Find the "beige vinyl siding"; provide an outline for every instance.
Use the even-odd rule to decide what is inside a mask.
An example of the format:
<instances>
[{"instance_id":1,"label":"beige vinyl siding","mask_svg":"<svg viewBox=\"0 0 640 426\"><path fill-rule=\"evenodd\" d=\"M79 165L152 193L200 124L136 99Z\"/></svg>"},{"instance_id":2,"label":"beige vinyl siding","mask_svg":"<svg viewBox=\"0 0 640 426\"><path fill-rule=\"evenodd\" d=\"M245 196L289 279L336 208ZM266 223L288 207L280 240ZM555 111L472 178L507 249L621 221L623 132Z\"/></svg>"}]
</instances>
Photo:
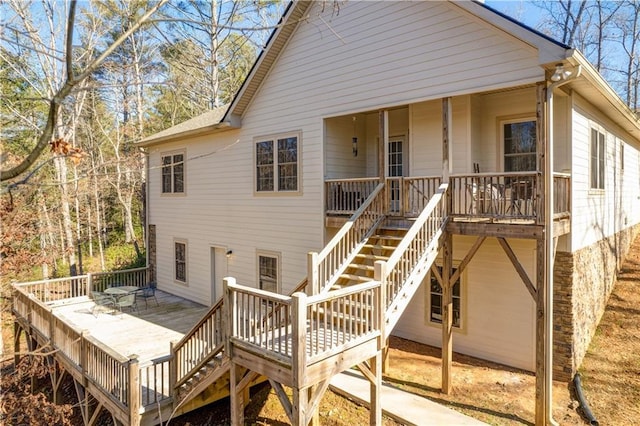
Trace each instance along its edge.
<instances>
[{"instance_id":1,"label":"beige vinyl siding","mask_svg":"<svg viewBox=\"0 0 640 426\"><path fill-rule=\"evenodd\" d=\"M584 99L574 94L573 99L572 134L573 139L572 158L572 221L571 250L576 251L612 235L621 230L640 222L640 182L638 174L640 166L638 149L624 141L631 139L614 123L607 119ZM606 140L605 169L605 187L603 191L590 189L590 141L592 128L596 128L605 134ZM620 143L624 143L625 168L623 174L620 162Z\"/></svg>"},{"instance_id":2,"label":"beige vinyl siding","mask_svg":"<svg viewBox=\"0 0 640 426\"><path fill-rule=\"evenodd\" d=\"M211 262L210 247L214 245L227 247L233 250L233 255L226 260L226 275L233 276L242 284L255 286L256 249L280 252L282 261L281 279L283 291L287 292L300 282L306 273L306 252L321 249L323 233L319 180L302 179L302 196L255 197L253 190L253 159L251 138L242 139L239 131L231 131L212 137L201 137L188 140L187 159L188 196L180 198L160 197L160 149L150 148L150 183L149 188L151 201L150 222L157 226L157 254L159 286L186 298L205 303L210 299ZM188 240L188 286L175 286L172 279L173 238ZM172 148L184 147L184 142L166 145ZM304 152L305 145L303 133L301 146Z\"/></svg>"},{"instance_id":3,"label":"beige vinyl siding","mask_svg":"<svg viewBox=\"0 0 640 426\"><path fill-rule=\"evenodd\" d=\"M464 331L453 333L453 350L531 371L535 369L535 303L502 249L494 238L486 240L466 269L467 286L462 303L466 310L463 314ZM393 333L395 335L439 347L442 339L441 327L427 324L425 286L424 282L411 302ZM535 277L535 243L527 240L508 240L530 277ZM455 236L453 241L454 259L462 259L474 242L475 238Z\"/></svg>"},{"instance_id":4,"label":"beige vinyl siding","mask_svg":"<svg viewBox=\"0 0 640 426\"><path fill-rule=\"evenodd\" d=\"M310 21L302 23L279 58L252 105L253 109L270 112L264 116L287 117L293 106L309 113L320 112L322 116L338 115L350 111L367 110L381 106L401 105L416 100L433 98L539 80L544 75L537 63L537 53L525 44L462 14L455 6L437 2L348 2L343 5L339 16L326 9L322 17L329 25L323 24L317 17L321 4L315 4L310 13Z\"/></svg>"}]
</instances>

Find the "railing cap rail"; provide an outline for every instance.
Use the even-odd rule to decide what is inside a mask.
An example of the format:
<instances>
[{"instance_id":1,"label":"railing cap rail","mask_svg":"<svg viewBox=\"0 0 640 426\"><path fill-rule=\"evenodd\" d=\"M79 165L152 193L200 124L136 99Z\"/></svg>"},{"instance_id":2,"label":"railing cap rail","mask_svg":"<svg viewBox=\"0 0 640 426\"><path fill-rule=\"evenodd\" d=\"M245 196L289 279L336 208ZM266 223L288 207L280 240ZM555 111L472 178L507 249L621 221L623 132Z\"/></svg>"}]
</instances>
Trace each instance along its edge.
<instances>
[{"instance_id":1,"label":"railing cap rail","mask_svg":"<svg viewBox=\"0 0 640 426\"><path fill-rule=\"evenodd\" d=\"M92 277L96 277L102 275L121 274L126 273L130 273L142 271L148 269L148 266L143 266L145 267L141 267L123 270L110 271L96 272L91 273Z\"/></svg>"},{"instance_id":2,"label":"railing cap rail","mask_svg":"<svg viewBox=\"0 0 640 426\"><path fill-rule=\"evenodd\" d=\"M472 178L495 177L529 177L536 176L541 173L537 171L529 171L527 172L494 172L472 173L463 173L451 174L450 177L455 179L464 178Z\"/></svg>"},{"instance_id":3,"label":"railing cap rail","mask_svg":"<svg viewBox=\"0 0 640 426\"><path fill-rule=\"evenodd\" d=\"M81 275L65 277L52 279L39 280L35 281L23 282L18 283L13 281L11 284L15 289L16 288L33 285L53 283L74 280L83 279L89 276L85 274L86 275Z\"/></svg>"},{"instance_id":4,"label":"railing cap rail","mask_svg":"<svg viewBox=\"0 0 640 426\"><path fill-rule=\"evenodd\" d=\"M228 284L226 288L236 291L248 294L257 296L265 299L273 301L287 304L291 304L292 300L291 296L287 296L276 293L271 292L264 290L237 284Z\"/></svg>"},{"instance_id":5,"label":"railing cap rail","mask_svg":"<svg viewBox=\"0 0 640 426\"><path fill-rule=\"evenodd\" d=\"M363 178L337 178L325 179L325 183L331 183L350 182L369 182L378 181L380 177L365 177Z\"/></svg>"}]
</instances>

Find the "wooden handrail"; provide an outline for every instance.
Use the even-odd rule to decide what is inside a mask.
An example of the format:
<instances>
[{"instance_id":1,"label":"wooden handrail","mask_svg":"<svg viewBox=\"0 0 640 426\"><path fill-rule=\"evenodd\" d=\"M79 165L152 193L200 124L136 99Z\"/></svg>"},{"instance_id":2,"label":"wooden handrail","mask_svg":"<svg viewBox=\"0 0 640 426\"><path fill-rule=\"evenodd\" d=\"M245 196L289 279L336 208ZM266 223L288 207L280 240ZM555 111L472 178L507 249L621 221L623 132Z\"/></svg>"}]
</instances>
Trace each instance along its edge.
<instances>
[{"instance_id":1,"label":"wooden handrail","mask_svg":"<svg viewBox=\"0 0 640 426\"><path fill-rule=\"evenodd\" d=\"M375 279L385 284L385 305L387 312L393 312L395 304L399 303L396 299L397 295L405 288L414 285L417 289L419 278L413 274L417 267L422 266L420 271L424 272L429 268L424 265L434 261L438 253L440 238L443 234L448 219L447 210L447 202L448 184L442 184L419 216L400 242L389 259L376 269ZM393 326L392 320L387 316L390 326L385 328L385 338L391 333Z\"/></svg>"},{"instance_id":2,"label":"wooden handrail","mask_svg":"<svg viewBox=\"0 0 640 426\"><path fill-rule=\"evenodd\" d=\"M313 294L327 291L355 256L368 237L374 232L378 225L385 218L384 197L384 183L380 183L364 202L323 249L317 254L310 254L309 261L314 263L309 266L310 274L308 278Z\"/></svg>"}]
</instances>

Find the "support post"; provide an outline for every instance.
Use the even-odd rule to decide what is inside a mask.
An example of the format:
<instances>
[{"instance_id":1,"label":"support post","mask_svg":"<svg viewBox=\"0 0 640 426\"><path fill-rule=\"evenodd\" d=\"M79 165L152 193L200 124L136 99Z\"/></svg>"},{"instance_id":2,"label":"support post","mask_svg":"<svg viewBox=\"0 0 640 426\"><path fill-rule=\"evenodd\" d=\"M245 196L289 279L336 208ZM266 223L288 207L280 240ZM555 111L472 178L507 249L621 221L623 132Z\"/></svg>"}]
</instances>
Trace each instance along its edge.
<instances>
[{"instance_id":1,"label":"support post","mask_svg":"<svg viewBox=\"0 0 640 426\"><path fill-rule=\"evenodd\" d=\"M545 260L545 244L541 238L536 241L536 301L536 337L535 346L536 350L535 365L536 378L535 387L535 425L545 425L545 327L545 287L544 282Z\"/></svg>"},{"instance_id":2,"label":"support post","mask_svg":"<svg viewBox=\"0 0 640 426\"><path fill-rule=\"evenodd\" d=\"M241 426L244 424L242 403L237 387L239 377L238 376L238 367L235 363L231 362L230 371L230 408L231 426Z\"/></svg>"},{"instance_id":3,"label":"support post","mask_svg":"<svg viewBox=\"0 0 640 426\"><path fill-rule=\"evenodd\" d=\"M442 123L443 129L442 160L443 164L442 175L442 183L449 183L450 167L450 146L452 138L452 112L451 97L442 98Z\"/></svg>"},{"instance_id":4,"label":"support post","mask_svg":"<svg viewBox=\"0 0 640 426\"><path fill-rule=\"evenodd\" d=\"M378 142L378 168L379 180L382 184L385 180L385 145L387 138L385 137L386 131L386 111L380 110L378 114L379 135Z\"/></svg>"},{"instance_id":5,"label":"support post","mask_svg":"<svg viewBox=\"0 0 640 426\"><path fill-rule=\"evenodd\" d=\"M382 425L382 408L381 401L382 379L382 351L378 351L375 356L370 359L371 372L372 372L375 378L375 382L370 381L370 425Z\"/></svg>"},{"instance_id":6,"label":"support post","mask_svg":"<svg viewBox=\"0 0 640 426\"><path fill-rule=\"evenodd\" d=\"M19 323L18 322L14 320L14 366L18 366L20 359L20 335L23 330Z\"/></svg>"},{"instance_id":7,"label":"support post","mask_svg":"<svg viewBox=\"0 0 640 426\"><path fill-rule=\"evenodd\" d=\"M453 310L452 283L450 282L452 265L452 237L450 233L447 233L444 238L443 251L443 267L441 276L442 280L442 371L442 392L446 394L450 394L452 390L452 371L452 352Z\"/></svg>"},{"instance_id":8,"label":"support post","mask_svg":"<svg viewBox=\"0 0 640 426\"><path fill-rule=\"evenodd\" d=\"M175 386L177 382L178 363L180 362L177 355L175 348L176 342L174 341L170 341L170 350L169 373L169 397L175 397Z\"/></svg>"},{"instance_id":9,"label":"support post","mask_svg":"<svg viewBox=\"0 0 640 426\"><path fill-rule=\"evenodd\" d=\"M308 285L311 291L311 295L315 295L319 294L320 290L318 263L318 252L308 252L307 258L308 260L308 271L307 273Z\"/></svg>"},{"instance_id":10,"label":"support post","mask_svg":"<svg viewBox=\"0 0 640 426\"><path fill-rule=\"evenodd\" d=\"M128 372L129 392L129 400L128 402L130 426L140 426L140 401L141 397L140 393L139 370L139 366L138 355L130 355L129 358Z\"/></svg>"}]
</instances>

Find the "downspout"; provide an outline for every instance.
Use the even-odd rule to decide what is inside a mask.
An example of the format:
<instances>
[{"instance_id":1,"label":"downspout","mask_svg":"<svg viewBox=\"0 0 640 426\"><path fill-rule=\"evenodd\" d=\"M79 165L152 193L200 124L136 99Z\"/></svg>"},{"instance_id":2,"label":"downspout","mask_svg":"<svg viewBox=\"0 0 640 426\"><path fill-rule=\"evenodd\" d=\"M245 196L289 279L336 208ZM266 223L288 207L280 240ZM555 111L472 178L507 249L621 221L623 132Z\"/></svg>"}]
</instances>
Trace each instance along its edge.
<instances>
[{"instance_id":1,"label":"downspout","mask_svg":"<svg viewBox=\"0 0 640 426\"><path fill-rule=\"evenodd\" d=\"M553 130L553 93L555 89L579 77L581 73L581 65L577 66L573 72L564 71L563 64L558 64L549 84L546 90L546 136L547 142L545 146L545 169L544 180L545 202L544 210L545 226L546 269L545 274L546 297L545 304L545 357L544 361L545 373L545 409L546 425L558 425L553 418L553 400L552 396L553 378L553 292L554 286L553 277L555 250L555 239L553 233L553 207L554 203L553 156L554 147L553 139L554 135Z\"/></svg>"},{"instance_id":2,"label":"downspout","mask_svg":"<svg viewBox=\"0 0 640 426\"><path fill-rule=\"evenodd\" d=\"M150 253L149 240L150 242L149 233L149 213L150 207L149 202L150 198L149 177L149 152L147 148L142 148L142 152L144 153L145 163L145 195L144 193L145 201L144 199L145 205L144 213L145 223L144 225L145 229L143 230L145 237L145 258L146 256L145 265L147 268L147 282L152 280L157 281L157 277L155 275L151 278L149 267Z\"/></svg>"}]
</instances>

